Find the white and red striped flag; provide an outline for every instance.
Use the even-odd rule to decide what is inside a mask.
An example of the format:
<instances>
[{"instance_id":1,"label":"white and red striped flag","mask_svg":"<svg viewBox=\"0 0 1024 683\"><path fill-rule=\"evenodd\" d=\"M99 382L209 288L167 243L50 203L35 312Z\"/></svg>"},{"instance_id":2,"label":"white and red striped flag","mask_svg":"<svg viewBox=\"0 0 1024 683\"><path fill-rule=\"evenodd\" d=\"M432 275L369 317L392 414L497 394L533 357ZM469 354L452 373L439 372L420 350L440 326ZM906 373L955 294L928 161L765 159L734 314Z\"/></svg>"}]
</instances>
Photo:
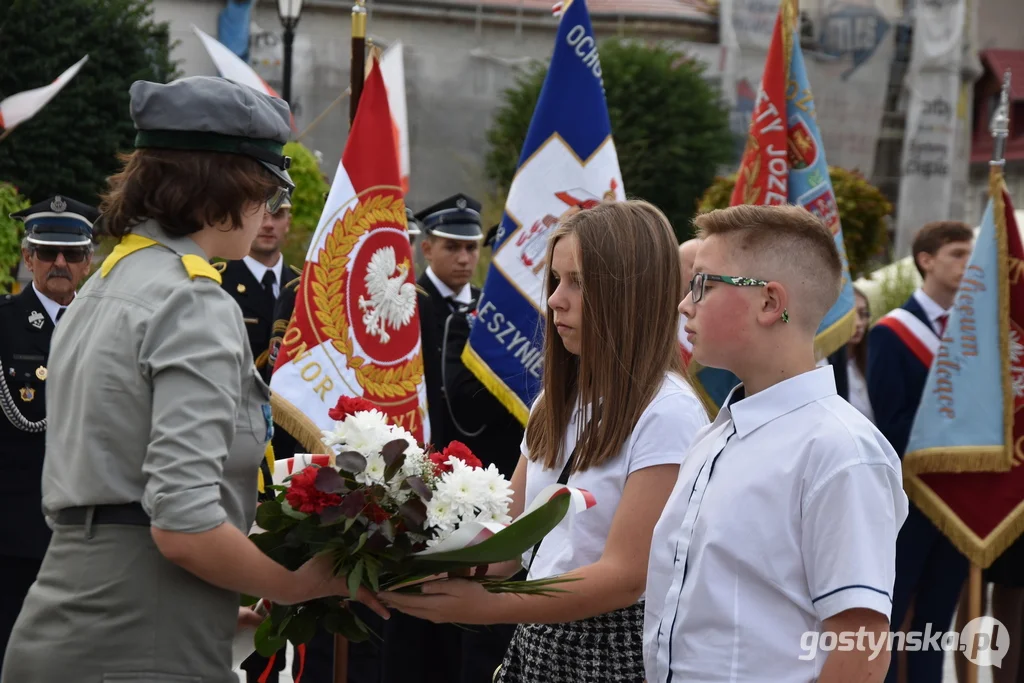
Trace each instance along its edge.
<instances>
[{"instance_id":1,"label":"white and red striped flag","mask_svg":"<svg viewBox=\"0 0 1024 683\"><path fill-rule=\"evenodd\" d=\"M308 250L291 321L284 336L270 383L275 395L275 421L294 435L287 416L297 410L323 430L334 427L328 412L341 396L364 397L425 444L429 439L419 320L412 256L387 93L378 62L374 59L332 188Z\"/></svg>"},{"instance_id":2,"label":"white and red striped flag","mask_svg":"<svg viewBox=\"0 0 1024 683\"><path fill-rule=\"evenodd\" d=\"M78 72L88 59L88 54L63 72L49 85L17 93L0 101L0 129L7 131L13 130L17 126L30 119L49 103Z\"/></svg>"}]
</instances>

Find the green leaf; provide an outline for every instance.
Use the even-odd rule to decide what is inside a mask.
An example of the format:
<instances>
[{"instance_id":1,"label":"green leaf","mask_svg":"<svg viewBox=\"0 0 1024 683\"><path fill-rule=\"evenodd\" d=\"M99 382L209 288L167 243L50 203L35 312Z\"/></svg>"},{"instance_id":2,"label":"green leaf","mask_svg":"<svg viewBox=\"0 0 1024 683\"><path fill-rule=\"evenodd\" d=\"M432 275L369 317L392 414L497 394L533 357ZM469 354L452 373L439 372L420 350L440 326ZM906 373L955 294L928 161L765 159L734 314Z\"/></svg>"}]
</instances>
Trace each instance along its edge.
<instances>
[{"instance_id":1,"label":"green leaf","mask_svg":"<svg viewBox=\"0 0 1024 683\"><path fill-rule=\"evenodd\" d=\"M309 517L308 513L304 513L296 510L289 504L287 500L282 500L280 504L283 514L297 520L303 520Z\"/></svg>"},{"instance_id":2,"label":"green leaf","mask_svg":"<svg viewBox=\"0 0 1024 683\"><path fill-rule=\"evenodd\" d=\"M294 644L304 644L310 642L316 633L317 627L317 618L314 611L306 609L294 615L282 633L285 638Z\"/></svg>"},{"instance_id":3,"label":"green leaf","mask_svg":"<svg viewBox=\"0 0 1024 683\"><path fill-rule=\"evenodd\" d=\"M287 641L275 633L277 626L270 617L263 621L257 629L254 638L254 643L257 653L264 657L269 657L284 647Z\"/></svg>"},{"instance_id":4,"label":"green leaf","mask_svg":"<svg viewBox=\"0 0 1024 683\"><path fill-rule=\"evenodd\" d=\"M292 524L289 518L285 516L283 512L282 503L277 500L272 500L258 505L256 516L256 522L259 527L269 532L281 531Z\"/></svg>"},{"instance_id":5,"label":"green leaf","mask_svg":"<svg viewBox=\"0 0 1024 683\"><path fill-rule=\"evenodd\" d=\"M371 590L375 593L380 592L379 581L380 564L372 558L366 558L365 563L365 572L370 585Z\"/></svg>"},{"instance_id":6,"label":"green leaf","mask_svg":"<svg viewBox=\"0 0 1024 683\"><path fill-rule=\"evenodd\" d=\"M502 562L517 558L538 543L564 518L572 499L567 493L556 497L530 513L519 518L512 524L480 543L463 549L425 556L417 555L411 558L416 569L447 563L454 563L475 566Z\"/></svg>"},{"instance_id":7,"label":"green leaf","mask_svg":"<svg viewBox=\"0 0 1024 683\"><path fill-rule=\"evenodd\" d=\"M350 597L355 597L362 582L364 566L364 560L359 558L352 570L348 575L348 588Z\"/></svg>"}]
</instances>

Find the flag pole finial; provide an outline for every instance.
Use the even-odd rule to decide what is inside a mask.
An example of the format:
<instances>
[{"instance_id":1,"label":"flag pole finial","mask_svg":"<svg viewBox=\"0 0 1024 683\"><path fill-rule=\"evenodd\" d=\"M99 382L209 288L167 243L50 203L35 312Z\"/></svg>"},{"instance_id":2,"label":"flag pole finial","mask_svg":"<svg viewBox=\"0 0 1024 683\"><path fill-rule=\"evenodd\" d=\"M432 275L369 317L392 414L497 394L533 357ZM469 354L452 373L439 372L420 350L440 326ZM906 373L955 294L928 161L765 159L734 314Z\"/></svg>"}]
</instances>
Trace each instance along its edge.
<instances>
[{"instance_id":1,"label":"flag pole finial","mask_svg":"<svg viewBox=\"0 0 1024 683\"><path fill-rule=\"evenodd\" d=\"M356 0L351 10L352 20L351 42L352 44L350 94L350 108L349 121L351 125L354 121L365 78L365 49L367 26L367 11L365 5L365 0Z\"/></svg>"},{"instance_id":2,"label":"flag pole finial","mask_svg":"<svg viewBox=\"0 0 1024 683\"><path fill-rule=\"evenodd\" d=\"M1005 162L1004 156L1006 143L1009 133L1010 112L1009 105L1009 99L1011 79L1011 72L1008 68L1004 74L1003 82L998 105L992 119L990 128L994 141L993 157L990 164L994 166L1003 166Z\"/></svg>"}]
</instances>

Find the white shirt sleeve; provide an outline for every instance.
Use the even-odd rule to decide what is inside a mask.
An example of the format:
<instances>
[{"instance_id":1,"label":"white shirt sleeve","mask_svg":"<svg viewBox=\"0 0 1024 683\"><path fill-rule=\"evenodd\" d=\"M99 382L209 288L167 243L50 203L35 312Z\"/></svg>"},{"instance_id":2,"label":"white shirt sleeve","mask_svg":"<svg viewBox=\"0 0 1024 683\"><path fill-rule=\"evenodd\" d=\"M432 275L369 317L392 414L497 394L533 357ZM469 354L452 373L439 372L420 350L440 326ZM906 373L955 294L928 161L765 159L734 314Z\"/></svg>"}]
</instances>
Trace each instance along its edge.
<instances>
[{"instance_id":1,"label":"white shirt sleeve","mask_svg":"<svg viewBox=\"0 0 1024 683\"><path fill-rule=\"evenodd\" d=\"M628 474L649 467L666 464L681 464L696 435L708 422L706 411L696 396L678 390L656 398L641 417L631 436L629 447Z\"/></svg>"},{"instance_id":2,"label":"white shirt sleeve","mask_svg":"<svg viewBox=\"0 0 1024 683\"><path fill-rule=\"evenodd\" d=\"M903 491L899 476L890 464L854 462L833 473L824 484L810 492L802 512L802 555L812 602L819 619L824 620L849 609L867 608L890 617L895 573L895 554L896 538L906 512L901 506Z\"/></svg>"}]
</instances>

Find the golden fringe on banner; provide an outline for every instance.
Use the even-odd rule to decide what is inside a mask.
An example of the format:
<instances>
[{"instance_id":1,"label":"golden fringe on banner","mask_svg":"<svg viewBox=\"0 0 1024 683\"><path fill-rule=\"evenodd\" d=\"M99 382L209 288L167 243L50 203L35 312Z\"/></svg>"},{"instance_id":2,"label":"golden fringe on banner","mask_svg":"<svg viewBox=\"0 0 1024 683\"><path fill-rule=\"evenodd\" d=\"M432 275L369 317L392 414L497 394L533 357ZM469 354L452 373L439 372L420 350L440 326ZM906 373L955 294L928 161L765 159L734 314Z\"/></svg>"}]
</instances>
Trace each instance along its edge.
<instances>
[{"instance_id":1,"label":"golden fringe on banner","mask_svg":"<svg viewBox=\"0 0 1024 683\"><path fill-rule=\"evenodd\" d=\"M469 344L465 345L461 358L466 368L470 370L486 389L499 400L504 407L525 427L529 418L529 410L514 391L509 388L484 362Z\"/></svg>"},{"instance_id":2,"label":"golden fringe on banner","mask_svg":"<svg viewBox=\"0 0 1024 683\"><path fill-rule=\"evenodd\" d=\"M300 445L309 453L315 454L328 452L322 441L323 436L320 428L300 410L277 393L272 392L271 399L271 405L273 421L297 440Z\"/></svg>"},{"instance_id":3,"label":"golden fringe on banner","mask_svg":"<svg viewBox=\"0 0 1024 683\"><path fill-rule=\"evenodd\" d=\"M998 557L1024 533L1024 500L985 538L981 538L929 487L918 476L912 476L905 479L904 486L908 495L914 503L954 545L965 556L973 563L984 569L988 568Z\"/></svg>"}]
</instances>

